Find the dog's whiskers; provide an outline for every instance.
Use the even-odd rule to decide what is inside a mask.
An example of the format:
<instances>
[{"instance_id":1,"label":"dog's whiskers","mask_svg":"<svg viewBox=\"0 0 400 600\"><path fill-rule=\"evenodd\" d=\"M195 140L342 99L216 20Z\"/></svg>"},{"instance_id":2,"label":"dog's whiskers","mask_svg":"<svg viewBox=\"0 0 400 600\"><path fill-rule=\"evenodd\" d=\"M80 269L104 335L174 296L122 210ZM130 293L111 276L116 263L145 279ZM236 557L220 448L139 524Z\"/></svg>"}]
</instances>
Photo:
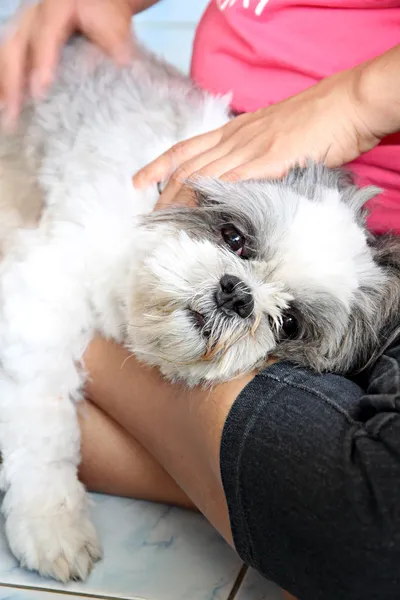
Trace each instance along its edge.
<instances>
[{"instance_id":1,"label":"dog's whiskers","mask_svg":"<svg viewBox=\"0 0 400 600\"><path fill-rule=\"evenodd\" d=\"M209 361L216 357L216 355L221 351L221 359L225 356L229 349L234 345L242 340L250 334L249 330L245 331L232 339L231 340L232 334L229 330L225 333L225 337L222 333L217 337L220 339L216 342L215 340L216 336L210 337L209 343L207 347L206 351L201 358L202 361ZM261 321L261 314L260 319Z\"/></svg>"},{"instance_id":2,"label":"dog's whiskers","mask_svg":"<svg viewBox=\"0 0 400 600\"><path fill-rule=\"evenodd\" d=\"M250 330L250 334L254 339L255 335L255 334L261 322L262 315L260 311L255 320L253 325Z\"/></svg>"},{"instance_id":3,"label":"dog's whiskers","mask_svg":"<svg viewBox=\"0 0 400 600\"><path fill-rule=\"evenodd\" d=\"M130 353L129 356L126 357L122 363L120 367L120 370L122 370L127 362L133 358L135 358L135 355L132 353Z\"/></svg>"}]
</instances>

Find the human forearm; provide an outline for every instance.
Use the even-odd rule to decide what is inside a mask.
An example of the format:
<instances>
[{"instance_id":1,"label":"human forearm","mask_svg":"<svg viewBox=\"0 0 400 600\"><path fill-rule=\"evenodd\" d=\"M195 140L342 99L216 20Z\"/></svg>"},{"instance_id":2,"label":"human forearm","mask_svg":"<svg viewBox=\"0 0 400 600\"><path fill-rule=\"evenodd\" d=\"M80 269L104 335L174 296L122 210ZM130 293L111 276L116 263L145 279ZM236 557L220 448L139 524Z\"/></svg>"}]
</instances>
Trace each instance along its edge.
<instances>
[{"instance_id":1,"label":"human forearm","mask_svg":"<svg viewBox=\"0 0 400 600\"><path fill-rule=\"evenodd\" d=\"M162 503L191 509L195 509L194 505L160 464L126 431L124 427L111 418L92 403L88 401L79 406L79 418L81 433L81 462L78 475L87 488L91 491Z\"/></svg>"},{"instance_id":2,"label":"human forearm","mask_svg":"<svg viewBox=\"0 0 400 600\"><path fill-rule=\"evenodd\" d=\"M400 96L399 91L400 69L400 44L385 53L373 59L362 64L354 69L355 94L358 99L366 126L380 139L386 136L400 131Z\"/></svg>"}]
</instances>

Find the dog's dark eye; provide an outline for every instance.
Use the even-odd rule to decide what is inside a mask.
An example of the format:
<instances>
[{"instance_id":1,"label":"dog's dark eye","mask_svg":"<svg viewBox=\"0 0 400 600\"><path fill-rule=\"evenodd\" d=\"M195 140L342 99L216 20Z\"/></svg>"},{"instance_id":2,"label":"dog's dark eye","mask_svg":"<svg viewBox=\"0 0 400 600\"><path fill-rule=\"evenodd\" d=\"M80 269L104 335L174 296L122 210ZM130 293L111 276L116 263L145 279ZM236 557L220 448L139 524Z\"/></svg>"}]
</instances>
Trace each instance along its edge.
<instances>
[{"instance_id":1,"label":"dog's dark eye","mask_svg":"<svg viewBox=\"0 0 400 600\"><path fill-rule=\"evenodd\" d=\"M284 338L293 339L297 337L299 331L299 327L298 322L295 316L291 313L287 313L283 315L282 320L281 330Z\"/></svg>"},{"instance_id":2,"label":"dog's dark eye","mask_svg":"<svg viewBox=\"0 0 400 600\"><path fill-rule=\"evenodd\" d=\"M222 227L221 232L222 237L226 244L230 247L233 252L239 256L241 256L243 253L246 241L245 237L233 226L229 225Z\"/></svg>"}]
</instances>

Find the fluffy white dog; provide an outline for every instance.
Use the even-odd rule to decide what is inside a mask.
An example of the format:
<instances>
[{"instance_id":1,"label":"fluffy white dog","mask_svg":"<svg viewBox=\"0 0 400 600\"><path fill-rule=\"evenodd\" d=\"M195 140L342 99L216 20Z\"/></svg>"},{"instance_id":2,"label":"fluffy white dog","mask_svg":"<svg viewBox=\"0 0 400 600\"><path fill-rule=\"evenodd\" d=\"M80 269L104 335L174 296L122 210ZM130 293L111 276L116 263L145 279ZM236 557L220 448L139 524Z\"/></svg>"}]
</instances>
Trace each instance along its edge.
<instances>
[{"instance_id":1,"label":"fluffy white dog","mask_svg":"<svg viewBox=\"0 0 400 600\"><path fill-rule=\"evenodd\" d=\"M47 99L26 107L16 135L0 138L0 239L2 258L0 269L0 448L3 458L0 481L4 494L3 508L10 547L22 565L58 579L85 578L102 551L90 518L86 492L77 478L80 443L76 407L85 377L81 356L96 331L127 345L140 360L157 367L171 380L180 379L192 385L226 380L262 365L269 354L317 369L344 372L364 366L390 340L399 319L399 255L397 241L369 237L364 228L361 205L377 191L357 188L340 173L317 166L293 170L283 181L253 181L231 184L208 180L192 182L200 204L197 209L177 208L151 213L158 196L157 186L145 192L135 191L130 178L138 169L176 142L222 125L228 120L227 102L204 93L169 66L142 52L128 69L119 70L88 43L77 39L65 51L58 80Z\"/></svg>"}]
</instances>

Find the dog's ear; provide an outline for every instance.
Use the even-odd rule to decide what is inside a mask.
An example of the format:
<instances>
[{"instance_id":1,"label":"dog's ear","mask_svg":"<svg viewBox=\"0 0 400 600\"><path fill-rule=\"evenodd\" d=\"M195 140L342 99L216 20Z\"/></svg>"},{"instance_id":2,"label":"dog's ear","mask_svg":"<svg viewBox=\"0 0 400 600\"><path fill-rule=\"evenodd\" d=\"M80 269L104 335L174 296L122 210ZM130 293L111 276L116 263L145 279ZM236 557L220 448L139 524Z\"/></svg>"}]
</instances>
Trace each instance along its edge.
<instances>
[{"instance_id":1,"label":"dog's ear","mask_svg":"<svg viewBox=\"0 0 400 600\"><path fill-rule=\"evenodd\" d=\"M327 168L323 163L316 163L310 160L303 166L295 166L291 168L283 179L283 183L301 195L317 201L321 198L321 190L327 189L338 191L343 202L351 208L358 220L365 218L365 206L369 201L383 191L376 186L359 187L355 182L353 175L344 169Z\"/></svg>"},{"instance_id":2,"label":"dog's ear","mask_svg":"<svg viewBox=\"0 0 400 600\"><path fill-rule=\"evenodd\" d=\"M359 187L353 184L344 187L341 191L341 200L351 208L357 219L365 220L368 211L366 205L371 200L382 193L382 189L375 186Z\"/></svg>"},{"instance_id":3,"label":"dog's ear","mask_svg":"<svg viewBox=\"0 0 400 600\"><path fill-rule=\"evenodd\" d=\"M389 235L371 237L371 246L376 264L380 267L382 275L381 280L370 286L358 291L358 297L351 315L347 334L342 342L338 358L339 370L343 372L359 373L372 365L400 336L400 237Z\"/></svg>"},{"instance_id":4,"label":"dog's ear","mask_svg":"<svg viewBox=\"0 0 400 600\"><path fill-rule=\"evenodd\" d=\"M188 179L185 183L191 188L195 195L198 206L205 208L210 207L216 207L222 203L227 203L231 195L237 188L231 183L208 177Z\"/></svg>"},{"instance_id":5,"label":"dog's ear","mask_svg":"<svg viewBox=\"0 0 400 600\"><path fill-rule=\"evenodd\" d=\"M376 236L371 243L374 253L374 259L384 272L386 276L386 285L382 291L381 298L382 304L380 308L381 324L379 334L379 344L378 351L380 356L400 335L400 237L391 234L387 234L382 236Z\"/></svg>"}]
</instances>

